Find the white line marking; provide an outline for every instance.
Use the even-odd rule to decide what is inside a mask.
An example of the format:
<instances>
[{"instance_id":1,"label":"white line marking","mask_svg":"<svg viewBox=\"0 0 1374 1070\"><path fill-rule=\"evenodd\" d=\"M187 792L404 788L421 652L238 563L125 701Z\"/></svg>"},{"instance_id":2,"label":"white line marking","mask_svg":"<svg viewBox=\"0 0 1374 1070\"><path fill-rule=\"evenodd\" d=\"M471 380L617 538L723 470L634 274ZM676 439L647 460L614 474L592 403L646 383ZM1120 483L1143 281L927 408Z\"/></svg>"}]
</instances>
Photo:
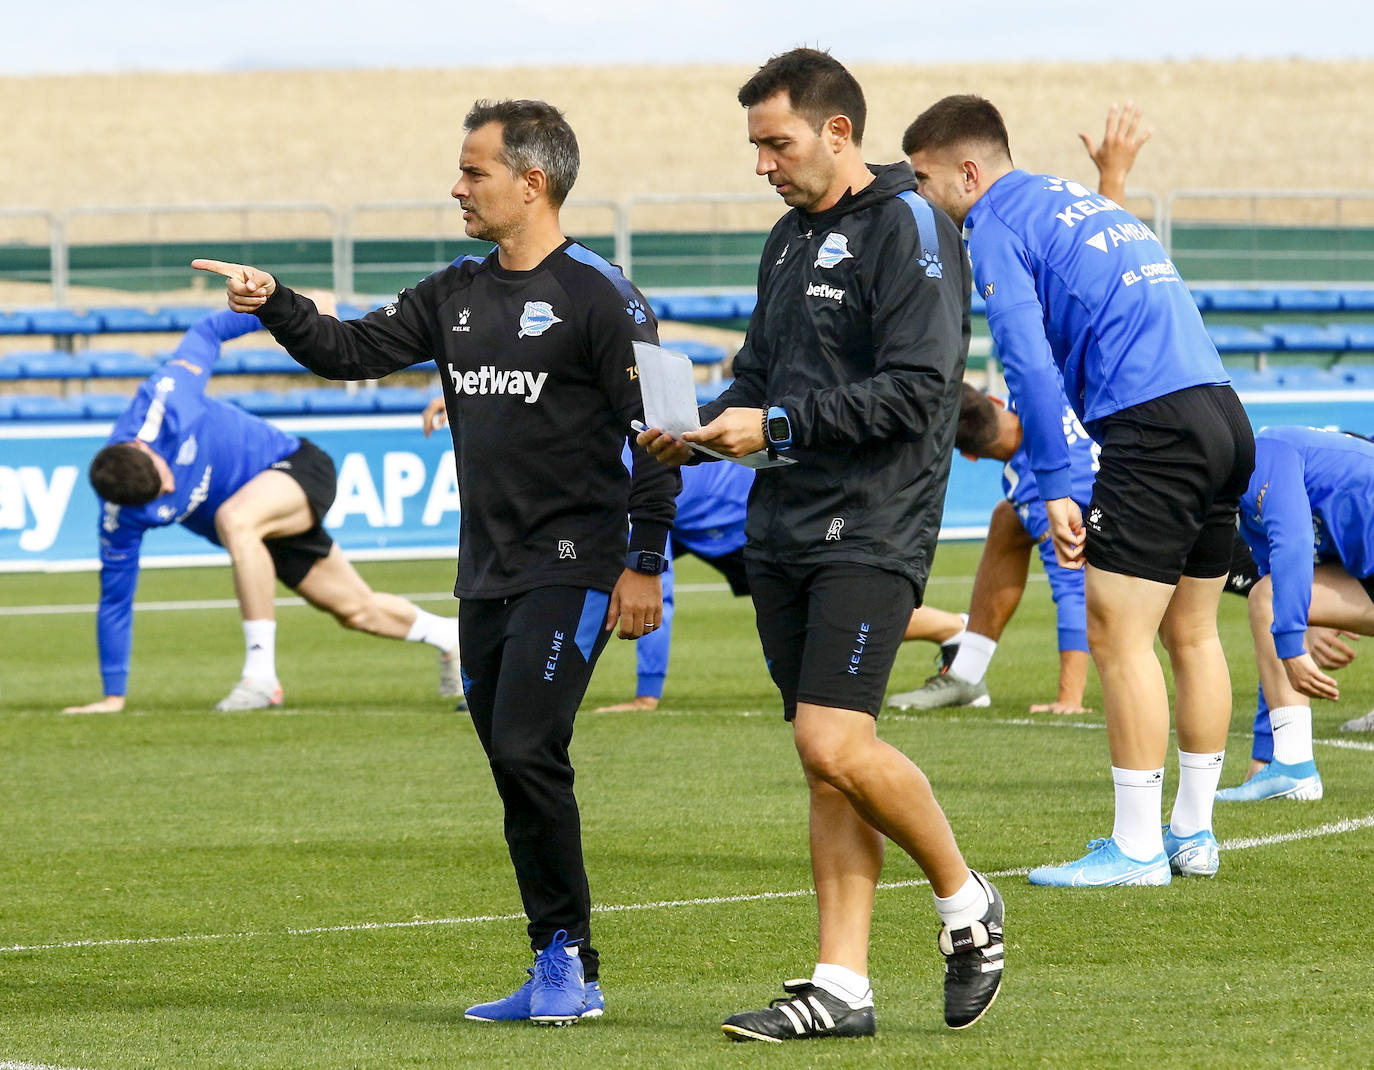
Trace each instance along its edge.
<instances>
[{"instance_id":1,"label":"white line marking","mask_svg":"<svg viewBox=\"0 0 1374 1070\"><path fill-rule=\"evenodd\" d=\"M364 923L304 928L94 940L81 940L0 947L0 954L83 948L123 947L291 936L331 934L464 925L525 920L524 914L491 914L454 918ZM605 914L778 900L814 896L814 889L793 890L594 906L591 913ZM1219 845L1224 849L1239 850L1341 834L1374 827L1374 813L1361 817L1343 819L1314 828L1257 837L1228 840ZM922 878L879 883L878 890L892 890L926 886L929 882ZM1025 876L1030 870L1024 867L985 873L991 877Z\"/></svg>"},{"instance_id":2,"label":"white line marking","mask_svg":"<svg viewBox=\"0 0 1374 1070\"><path fill-rule=\"evenodd\" d=\"M77 1068L69 1068L23 1061L0 1060L0 1070L77 1070Z\"/></svg>"}]
</instances>

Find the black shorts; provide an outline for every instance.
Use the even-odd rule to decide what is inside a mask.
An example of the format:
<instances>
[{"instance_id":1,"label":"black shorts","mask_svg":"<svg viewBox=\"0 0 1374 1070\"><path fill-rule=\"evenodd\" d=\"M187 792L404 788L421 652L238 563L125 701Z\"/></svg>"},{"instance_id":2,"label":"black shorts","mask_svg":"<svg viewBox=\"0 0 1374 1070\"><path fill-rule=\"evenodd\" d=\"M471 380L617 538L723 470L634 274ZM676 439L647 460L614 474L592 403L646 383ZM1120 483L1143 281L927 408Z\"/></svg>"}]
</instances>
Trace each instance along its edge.
<instances>
[{"instance_id":1,"label":"black shorts","mask_svg":"<svg viewBox=\"0 0 1374 1070\"><path fill-rule=\"evenodd\" d=\"M714 557L698 554L670 536L673 554L675 558L690 554L694 554L720 572L726 580L734 596L742 596L750 593L747 571L744 559L742 546L732 551Z\"/></svg>"},{"instance_id":2,"label":"black shorts","mask_svg":"<svg viewBox=\"0 0 1374 1070\"><path fill-rule=\"evenodd\" d=\"M1228 575L1232 561L1237 508L1254 466L1254 440L1250 424L1238 398L1230 386L1200 386L1174 392L1094 421L1089 433L1102 445L1099 467L1087 516L1086 560L1096 568L1173 585L1183 576L1206 579Z\"/></svg>"},{"instance_id":3,"label":"black shorts","mask_svg":"<svg viewBox=\"0 0 1374 1070\"><path fill-rule=\"evenodd\" d=\"M1234 536L1232 559L1226 583L1225 590L1248 598L1250 592L1259 579L1259 571L1249 547L1238 531Z\"/></svg>"},{"instance_id":4,"label":"black shorts","mask_svg":"<svg viewBox=\"0 0 1374 1070\"><path fill-rule=\"evenodd\" d=\"M759 633L769 671L783 698L785 719L794 719L798 701L842 709L865 711L876 717L881 710L890 672L916 603L916 589L907 577L871 566L849 563L799 565L751 560L746 563Z\"/></svg>"},{"instance_id":5,"label":"black shorts","mask_svg":"<svg viewBox=\"0 0 1374 1070\"><path fill-rule=\"evenodd\" d=\"M314 443L302 438L297 451L271 465L271 469L283 472L295 480L305 493L314 521L312 528L298 534L263 540L273 560L277 577L288 587L294 589L300 584L316 562L328 555L334 544L321 522L334 502L337 491L337 475L333 459Z\"/></svg>"}]
</instances>

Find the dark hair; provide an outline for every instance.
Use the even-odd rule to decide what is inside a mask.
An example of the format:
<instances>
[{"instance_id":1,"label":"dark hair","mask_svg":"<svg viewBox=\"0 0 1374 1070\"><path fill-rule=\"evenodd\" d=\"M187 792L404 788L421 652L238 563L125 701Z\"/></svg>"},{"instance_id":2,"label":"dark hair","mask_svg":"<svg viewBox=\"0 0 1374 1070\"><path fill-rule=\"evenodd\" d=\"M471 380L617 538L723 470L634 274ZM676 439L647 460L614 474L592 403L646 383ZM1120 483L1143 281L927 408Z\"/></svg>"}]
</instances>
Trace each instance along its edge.
<instances>
[{"instance_id":1,"label":"dark hair","mask_svg":"<svg viewBox=\"0 0 1374 1070\"><path fill-rule=\"evenodd\" d=\"M162 492L162 481L151 457L130 442L105 446L94 456L89 469L89 479L97 494L104 500L123 506L141 506L160 496Z\"/></svg>"},{"instance_id":2,"label":"dark hair","mask_svg":"<svg viewBox=\"0 0 1374 1070\"><path fill-rule=\"evenodd\" d=\"M561 111L547 102L536 100L477 100L464 120L464 129L470 132L493 122L501 123L503 146L499 156L512 175L517 177L532 169L537 169L546 174L550 199L555 208L564 202L577 178L580 164L580 154L575 134Z\"/></svg>"},{"instance_id":3,"label":"dark hair","mask_svg":"<svg viewBox=\"0 0 1374 1070\"><path fill-rule=\"evenodd\" d=\"M969 384L965 382L962 386L959 415L956 429L955 448L962 453L983 455L998 438L999 424L996 406L985 394Z\"/></svg>"},{"instance_id":4,"label":"dark hair","mask_svg":"<svg viewBox=\"0 0 1374 1070\"><path fill-rule=\"evenodd\" d=\"M976 142L990 145L1001 151L1010 160L1011 156L1006 126L998 110L986 99L970 94L948 96L936 102L919 115L907 128L902 139L902 153L907 156L925 149L940 150L966 142Z\"/></svg>"},{"instance_id":5,"label":"dark hair","mask_svg":"<svg viewBox=\"0 0 1374 1070\"><path fill-rule=\"evenodd\" d=\"M852 124L851 140L856 146L862 143L866 117L866 103L860 85L850 72L827 52L808 48L797 48L771 58L740 88L737 97L740 104L747 108L771 98L779 92L787 92L793 110L807 120L818 133L826 120L839 113L847 116Z\"/></svg>"}]
</instances>

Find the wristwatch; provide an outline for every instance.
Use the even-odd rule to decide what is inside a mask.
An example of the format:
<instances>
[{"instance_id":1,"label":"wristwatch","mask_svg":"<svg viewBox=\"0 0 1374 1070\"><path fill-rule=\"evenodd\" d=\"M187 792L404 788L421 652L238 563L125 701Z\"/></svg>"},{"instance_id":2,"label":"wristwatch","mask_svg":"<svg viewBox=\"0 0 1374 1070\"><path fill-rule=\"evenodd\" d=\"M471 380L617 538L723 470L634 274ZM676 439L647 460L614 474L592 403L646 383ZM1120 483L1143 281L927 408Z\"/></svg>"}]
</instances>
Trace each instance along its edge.
<instances>
[{"instance_id":1,"label":"wristwatch","mask_svg":"<svg viewBox=\"0 0 1374 1070\"><path fill-rule=\"evenodd\" d=\"M766 444L774 450L784 450L792 445L792 433L789 416L782 406L772 406L766 409L764 417L764 435Z\"/></svg>"},{"instance_id":2,"label":"wristwatch","mask_svg":"<svg viewBox=\"0 0 1374 1070\"><path fill-rule=\"evenodd\" d=\"M625 560L626 567L634 571L648 575L660 575L668 569L668 560L664 555L654 551L644 550L629 552Z\"/></svg>"}]
</instances>

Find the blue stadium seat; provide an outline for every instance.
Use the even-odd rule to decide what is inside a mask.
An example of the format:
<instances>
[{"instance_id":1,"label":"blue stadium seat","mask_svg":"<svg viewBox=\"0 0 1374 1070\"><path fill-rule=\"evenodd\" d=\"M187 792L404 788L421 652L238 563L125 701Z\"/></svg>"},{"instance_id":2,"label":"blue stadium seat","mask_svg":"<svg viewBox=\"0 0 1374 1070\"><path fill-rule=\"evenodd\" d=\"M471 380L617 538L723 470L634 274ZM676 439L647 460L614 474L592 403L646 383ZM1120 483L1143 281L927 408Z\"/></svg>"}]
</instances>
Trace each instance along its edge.
<instances>
[{"instance_id":1,"label":"blue stadium seat","mask_svg":"<svg viewBox=\"0 0 1374 1070\"><path fill-rule=\"evenodd\" d=\"M237 351L238 371L244 374L296 374L308 371L283 350L277 349L246 349ZM222 374L227 370L217 366L217 372Z\"/></svg>"},{"instance_id":2,"label":"blue stadium seat","mask_svg":"<svg viewBox=\"0 0 1374 1070\"><path fill-rule=\"evenodd\" d=\"M1349 346L1348 333L1345 328L1332 326L1265 324L1261 329L1274 340L1278 348L1291 351L1331 352L1344 352Z\"/></svg>"},{"instance_id":3,"label":"blue stadium seat","mask_svg":"<svg viewBox=\"0 0 1374 1070\"><path fill-rule=\"evenodd\" d=\"M1206 291L1209 310L1220 312L1270 311L1276 307L1276 296L1274 291L1245 288L1211 288Z\"/></svg>"},{"instance_id":4,"label":"blue stadium seat","mask_svg":"<svg viewBox=\"0 0 1374 1070\"><path fill-rule=\"evenodd\" d=\"M350 391L336 387L317 387L292 392L299 394L307 412L314 414L353 414L376 412L375 390L360 390Z\"/></svg>"},{"instance_id":5,"label":"blue stadium seat","mask_svg":"<svg viewBox=\"0 0 1374 1070\"><path fill-rule=\"evenodd\" d=\"M746 291L735 295L735 311L737 317L746 319L752 316L757 303L757 294L752 291Z\"/></svg>"},{"instance_id":6,"label":"blue stadium seat","mask_svg":"<svg viewBox=\"0 0 1374 1070\"><path fill-rule=\"evenodd\" d=\"M1276 307L1279 311L1330 312L1340 311L1342 304L1340 292L1335 290L1282 289L1275 291Z\"/></svg>"},{"instance_id":7,"label":"blue stadium seat","mask_svg":"<svg viewBox=\"0 0 1374 1070\"><path fill-rule=\"evenodd\" d=\"M1231 378L1233 388L1238 392L1253 391L1276 390L1281 388L1277 372L1273 369L1260 370L1251 368L1227 366L1225 370Z\"/></svg>"},{"instance_id":8,"label":"blue stadium seat","mask_svg":"<svg viewBox=\"0 0 1374 1070\"><path fill-rule=\"evenodd\" d=\"M714 382L697 384L696 389L697 404L703 405L715 400L721 393L733 383L733 379L724 379Z\"/></svg>"},{"instance_id":9,"label":"blue stadium seat","mask_svg":"<svg viewBox=\"0 0 1374 1070\"><path fill-rule=\"evenodd\" d=\"M17 357L25 378L36 379L72 379L89 377L93 370L91 361L85 357L54 351L12 354L11 359Z\"/></svg>"},{"instance_id":10,"label":"blue stadium seat","mask_svg":"<svg viewBox=\"0 0 1374 1070\"><path fill-rule=\"evenodd\" d=\"M736 318L736 298L729 294L676 294L665 297L666 311L662 314L662 318L673 320L727 320Z\"/></svg>"},{"instance_id":11,"label":"blue stadium seat","mask_svg":"<svg viewBox=\"0 0 1374 1070\"><path fill-rule=\"evenodd\" d=\"M970 313L976 315L986 315L986 300L982 294L975 290L971 293L970 304Z\"/></svg>"},{"instance_id":12,"label":"blue stadium seat","mask_svg":"<svg viewBox=\"0 0 1374 1070\"><path fill-rule=\"evenodd\" d=\"M103 327L100 317L91 312L80 312L68 309L53 308L27 310L27 314L31 325L31 333L67 336L100 333Z\"/></svg>"},{"instance_id":13,"label":"blue stadium seat","mask_svg":"<svg viewBox=\"0 0 1374 1070\"><path fill-rule=\"evenodd\" d=\"M171 314L165 310L150 311L146 309L120 306L93 309L92 313L98 317L105 332L112 333L148 333L170 331L176 329Z\"/></svg>"},{"instance_id":14,"label":"blue stadium seat","mask_svg":"<svg viewBox=\"0 0 1374 1070\"><path fill-rule=\"evenodd\" d=\"M270 391L242 391L219 395L220 400L226 401L255 414L264 416L295 415L303 414L305 410L304 401L299 396L299 391L282 392Z\"/></svg>"},{"instance_id":15,"label":"blue stadium seat","mask_svg":"<svg viewBox=\"0 0 1374 1070\"><path fill-rule=\"evenodd\" d=\"M18 395L13 398L13 418L25 420L79 420L85 417L84 405L79 397L70 398L34 395Z\"/></svg>"},{"instance_id":16,"label":"blue stadium seat","mask_svg":"<svg viewBox=\"0 0 1374 1070\"><path fill-rule=\"evenodd\" d=\"M345 303L339 303L337 306L338 318L341 320L351 320L361 318L369 310L353 304Z\"/></svg>"},{"instance_id":17,"label":"blue stadium seat","mask_svg":"<svg viewBox=\"0 0 1374 1070\"><path fill-rule=\"evenodd\" d=\"M647 297L650 308L654 313L656 318L660 321L669 318L668 311L668 299L664 297L655 295Z\"/></svg>"},{"instance_id":18,"label":"blue stadium seat","mask_svg":"<svg viewBox=\"0 0 1374 1070\"><path fill-rule=\"evenodd\" d=\"M20 379L25 376L17 354L12 354L8 356L0 356L0 381L11 381Z\"/></svg>"},{"instance_id":19,"label":"blue stadium seat","mask_svg":"<svg viewBox=\"0 0 1374 1070\"><path fill-rule=\"evenodd\" d=\"M438 367L434 360L430 360L409 367L403 370L415 372L434 374L438 374Z\"/></svg>"},{"instance_id":20,"label":"blue stadium seat","mask_svg":"<svg viewBox=\"0 0 1374 1070\"><path fill-rule=\"evenodd\" d=\"M212 313L223 310L226 306L222 303L215 306L169 306L163 310L168 316L173 330L184 331L188 330L201 320Z\"/></svg>"},{"instance_id":21,"label":"blue stadium seat","mask_svg":"<svg viewBox=\"0 0 1374 1070\"><path fill-rule=\"evenodd\" d=\"M1346 311L1358 311L1367 312L1374 311L1374 288L1345 288L1339 290L1342 309Z\"/></svg>"},{"instance_id":22,"label":"blue stadium seat","mask_svg":"<svg viewBox=\"0 0 1374 1070\"><path fill-rule=\"evenodd\" d=\"M1276 369L1278 380L1282 388L1290 390L1325 390L1340 389L1345 385L1341 379L1328 369L1311 365L1289 365Z\"/></svg>"},{"instance_id":23,"label":"blue stadium seat","mask_svg":"<svg viewBox=\"0 0 1374 1070\"><path fill-rule=\"evenodd\" d=\"M1338 367L1334 372L1347 389L1374 389L1374 365L1359 365L1355 366Z\"/></svg>"},{"instance_id":24,"label":"blue stadium seat","mask_svg":"<svg viewBox=\"0 0 1374 1070\"><path fill-rule=\"evenodd\" d=\"M724 347L690 339L677 339L663 342L666 348L682 353L688 357L694 365L703 365L707 366L722 364L726 358L727 352Z\"/></svg>"},{"instance_id":25,"label":"blue stadium seat","mask_svg":"<svg viewBox=\"0 0 1374 1070\"><path fill-rule=\"evenodd\" d=\"M30 315L23 313L14 313L0 312L0 335L10 335L31 333L32 327Z\"/></svg>"},{"instance_id":26,"label":"blue stadium seat","mask_svg":"<svg viewBox=\"0 0 1374 1070\"><path fill-rule=\"evenodd\" d=\"M82 402L85 417L89 419L116 420L125 410L131 401L129 396L116 394L85 394L76 399Z\"/></svg>"},{"instance_id":27,"label":"blue stadium seat","mask_svg":"<svg viewBox=\"0 0 1374 1070\"><path fill-rule=\"evenodd\" d=\"M1200 312L1204 312L1210 309L1211 305L1210 295L1207 291L1200 289L1193 289L1191 295L1196 307Z\"/></svg>"},{"instance_id":28,"label":"blue stadium seat","mask_svg":"<svg viewBox=\"0 0 1374 1070\"><path fill-rule=\"evenodd\" d=\"M376 408L379 412L394 413L412 413L418 416L435 396L439 396L435 391L409 386L382 386L375 389Z\"/></svg>"},{"instance_id":29,"label":"blue stadium seat","mask_svg":"<svg viewBox=\"0 0 1374 1070\"><path fill-rule=\"evenodd\" d=\"M85 354L91 361L93 368L92 374L99 378L114 378L119 377L142 378L152 373L158 366L151 358L129 351L98 351L92 350Z\"/></svg>"},{"instance_id":30,"label":"blue stadium seat","mask_svg":"<svg viewBox=\"0 0 1374 1070\"><path fill-rule=\"evenodd\" d=\"M1239 325L1222 324L1207 326L1207 331L1219 353L1255 353L1272 351L1275 347L1275 343L1269 335L1253 328Z\"/></svg>"},{"instance_id":31,"label":"blue stadium seat","mask_svg":"<svg viewBox=\"0 0 1374 1070\"><path fill-rule=\"evenodd\" d=\"M12 419L14 414L13 409L13 397L6 395L0 395L0 421Z\"/></svg>"},{"instance_id":32,"label":"blue stadium seat","mask_svg":"<svg viewBox=\"0 0 1374 1070\"><path fill-rule=\"evenodd\" d=\"M1345 327L1348 345L1348 349L1352 351L1374 351L1374 324L1356 324Z\"/></svg>"}]
</instances>

